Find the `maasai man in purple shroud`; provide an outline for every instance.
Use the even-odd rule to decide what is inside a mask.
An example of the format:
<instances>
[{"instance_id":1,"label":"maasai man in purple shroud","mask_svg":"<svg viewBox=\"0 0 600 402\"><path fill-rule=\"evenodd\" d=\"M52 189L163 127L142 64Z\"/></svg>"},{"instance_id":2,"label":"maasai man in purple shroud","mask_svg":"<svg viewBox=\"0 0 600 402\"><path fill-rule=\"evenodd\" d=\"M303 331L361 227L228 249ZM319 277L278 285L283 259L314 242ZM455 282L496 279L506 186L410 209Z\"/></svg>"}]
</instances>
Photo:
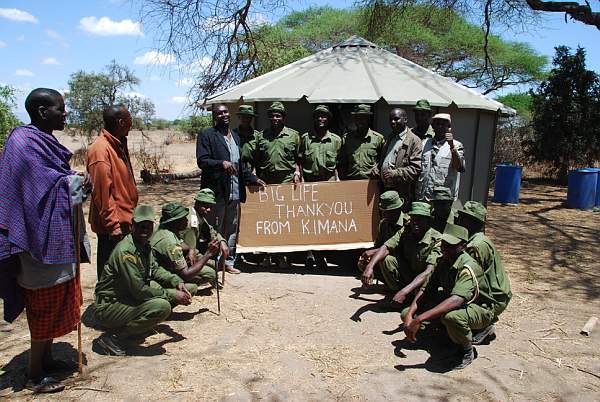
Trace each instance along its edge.
<instances>
[{"instance_id":1,"label":"maasai man in purple shroud","mask_svg":"<svg viewBox=\"0 0 600 402\"><path fill-rule=\"evenodd\" d=\"M66 362L52 359L52 343L54 338L65 335L75 329L80 319L81 291L75 268L77 261L73 221L73 207L83 200L83 178L70 169L69 161L72 155L52 134L53 130L64 130L66 115L64 101L60 93L51 89L40 88L32 91L24 102L32 124L15 128L10 134L0 157L0 281L4 286L12 287L15 299L5 298L5 319L14 320L22 310L24 304L31 336L31 346L26 387L36 392L57 392L65 387L49 373L70 368Z\"/></svg>"}]
</instances>

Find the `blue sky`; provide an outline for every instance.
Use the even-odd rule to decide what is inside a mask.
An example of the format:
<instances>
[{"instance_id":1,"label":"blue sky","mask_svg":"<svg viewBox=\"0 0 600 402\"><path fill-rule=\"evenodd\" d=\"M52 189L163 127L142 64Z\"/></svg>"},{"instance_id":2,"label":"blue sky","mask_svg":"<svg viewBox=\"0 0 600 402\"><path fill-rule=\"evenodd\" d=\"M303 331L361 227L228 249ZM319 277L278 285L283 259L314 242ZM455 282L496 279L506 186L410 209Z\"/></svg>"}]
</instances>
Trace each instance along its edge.
<instances>
[{"instance_id":1,"label":"blue sky","mask_svg":"<svg viewBox=\"0 0 600 402\"><path fill-rule=\"evenodd\" d=\"M27 121L23 106L23 98L33 88L42 86L65 90L71 73L79 70L100 71L113 59L132 68L141 81L135 92L152 100L156 106L157 116L170 119L185 116L184 108L189 81L178 73L177 62L170 54L155 54L153 47L153 33L151 27L142 26L139 20L139 11L135 1L123 0L66 0L53 2L38 0L2 0L0 7L0 83L15 86L19 92L18 116ZM501 35L509 40L528 42L539 52L552 57L554 46L563 45L574 47L580 45L587 49L588 68L600 72L600 31L593 27L573 22L565 23L563 17L558 15L546 15L544 27L528 33L505 32ZM341 8L351 3L334 0L330 1L291 2L294 11L312 6L329 4Z\"/></svg>"}]
</instances>

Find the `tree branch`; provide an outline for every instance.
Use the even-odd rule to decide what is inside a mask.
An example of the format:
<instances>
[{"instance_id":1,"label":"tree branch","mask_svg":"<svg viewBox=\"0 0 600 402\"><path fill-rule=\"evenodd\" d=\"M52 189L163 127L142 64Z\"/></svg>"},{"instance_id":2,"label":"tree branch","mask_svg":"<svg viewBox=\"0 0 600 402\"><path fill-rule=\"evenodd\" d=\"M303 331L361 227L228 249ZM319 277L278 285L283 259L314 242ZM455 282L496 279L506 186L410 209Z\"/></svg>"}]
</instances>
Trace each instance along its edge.
<instances>
[{"instance_id":1,"label":"tree branch","mask_svg":"<svg viewBox=\"0 0 600 402\"><path fill-rule=\"evenodd\" d=\"M586 0L585 6L576 2L561 2L532 0L526 0L527 3L533 10L549 12L562 12L574 19L588 25L596 26L596 28L600 30L600 12L593 12L590 5Z\"/></svg>"}]
</instances>

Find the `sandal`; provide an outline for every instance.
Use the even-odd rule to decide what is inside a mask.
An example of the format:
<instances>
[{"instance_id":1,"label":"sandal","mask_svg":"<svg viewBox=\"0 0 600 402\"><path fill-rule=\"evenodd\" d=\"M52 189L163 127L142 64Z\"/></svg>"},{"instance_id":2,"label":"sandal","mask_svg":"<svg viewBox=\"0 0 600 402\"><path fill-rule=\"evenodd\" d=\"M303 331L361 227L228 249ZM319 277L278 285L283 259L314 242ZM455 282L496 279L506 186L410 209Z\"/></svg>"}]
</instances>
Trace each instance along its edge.
<instances>
[{"instance_id":1,"label":"sandal","mask_svg":"<svg viewBox=\"0 0 600 402\"><path fill-rule=\"evenodd\" d=\"M41 378L35 379L29 379L26 383L24 387L36 393L52 393L59 392L64 390L65 386L57 380L52 377L45 377Z\"/></svg>"}]
</instances>

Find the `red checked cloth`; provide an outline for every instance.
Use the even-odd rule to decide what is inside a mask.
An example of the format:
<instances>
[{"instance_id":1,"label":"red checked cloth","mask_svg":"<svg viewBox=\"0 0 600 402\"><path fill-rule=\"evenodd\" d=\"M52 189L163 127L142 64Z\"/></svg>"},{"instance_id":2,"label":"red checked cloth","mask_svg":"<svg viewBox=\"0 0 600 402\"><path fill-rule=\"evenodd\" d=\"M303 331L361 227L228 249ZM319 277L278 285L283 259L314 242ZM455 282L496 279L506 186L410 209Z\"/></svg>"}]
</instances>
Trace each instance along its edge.
<instances>
[{"instance_id":1,"label":"red checked cloth","mask_svg":"<svg viewBox=\"0 0 600 402\"><path fill-rule=\"evenodd\" d=\"M75 330L80 320L80 307L82 303L81 291L78 278L74 278L64 283L48 288L44 288L35 290L25 289L25 306L29 328L31 333L31 338L38 341L56 338Z\"/></svg>"}]
</instances>

